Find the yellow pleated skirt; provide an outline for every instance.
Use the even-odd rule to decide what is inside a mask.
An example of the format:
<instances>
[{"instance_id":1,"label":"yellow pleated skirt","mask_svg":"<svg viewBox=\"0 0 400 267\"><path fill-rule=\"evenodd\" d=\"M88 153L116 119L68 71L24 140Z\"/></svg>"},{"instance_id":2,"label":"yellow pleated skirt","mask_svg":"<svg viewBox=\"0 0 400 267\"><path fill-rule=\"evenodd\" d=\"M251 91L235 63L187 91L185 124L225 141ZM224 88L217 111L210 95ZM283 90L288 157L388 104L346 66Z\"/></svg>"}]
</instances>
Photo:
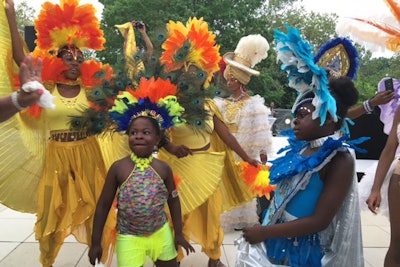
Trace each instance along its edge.
<instances>
[{"instance_id":1,"label":"yellow pleated skirt","mask_svg":"<svg viewBox=\"0 0 400 267\"><path fill-rule=\"evenodd\" d=\"M47 148L44 173L39 185L37 221L35 227L35 236L40 244L40 260L45 267L52 265L66 237L73 234L78 242L90 245L93 225L93 218L97 202L103 187L107 171L101 153L99 145L95 137L89 138L73 142L59 142L51 141ZM106 261L110 245L115 234L116 212L111 209L104 229L102 242L103 252L102 262Z\"/></svg>"}]
</instances>

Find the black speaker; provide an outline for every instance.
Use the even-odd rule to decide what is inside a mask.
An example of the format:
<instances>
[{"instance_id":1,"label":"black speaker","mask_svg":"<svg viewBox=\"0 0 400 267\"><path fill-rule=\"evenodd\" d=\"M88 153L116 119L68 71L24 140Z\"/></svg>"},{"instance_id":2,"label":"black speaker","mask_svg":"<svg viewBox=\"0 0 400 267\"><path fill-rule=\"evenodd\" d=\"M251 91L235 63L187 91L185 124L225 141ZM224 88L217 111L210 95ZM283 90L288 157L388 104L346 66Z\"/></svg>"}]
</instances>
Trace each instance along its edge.
<instances>
[{"instance_id":1,"label":"black speaker","mask_svg":"<svg viewBox=\"0 0 400 267\"><path fill-rule=\"evenodd\" d=\"M357 146L367 150L367 153L362 153L356 152L357 159L371 159L378 160L383 149L385 145L388 136L383 132L383 123L379 120L380 112L380 108L375 108L374 112L370 114L365 114L361 116L354 120L355 125L349 125L350 135L350 139L356 139L360 137L370 137L370 139Z\"/></svg>"},{"instance_id":2,"label":"black speaker","mask_svg":"<svg viewBox=\"0 0 400 267\"><path fill-rule=\"evenodd\" d=\"M35 43L36 37L36 31L34 27L35 26L25 26L24 31L24 39L27 45L30 52L31 52L35 49L36 45Z\"/></svg>"}]
</instances>

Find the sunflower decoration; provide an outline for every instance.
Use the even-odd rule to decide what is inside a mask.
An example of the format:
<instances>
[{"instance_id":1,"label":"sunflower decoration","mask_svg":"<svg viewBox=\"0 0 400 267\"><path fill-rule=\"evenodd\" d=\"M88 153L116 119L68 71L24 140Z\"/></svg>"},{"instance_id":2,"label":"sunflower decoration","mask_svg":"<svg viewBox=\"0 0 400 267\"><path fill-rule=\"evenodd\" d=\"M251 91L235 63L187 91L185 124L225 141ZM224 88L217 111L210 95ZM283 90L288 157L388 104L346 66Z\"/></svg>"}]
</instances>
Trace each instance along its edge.
<instances>
[{"instance_id":1,"label":"sunflower decoration","mask_svg":"<svg viewBox=\"0 0 400 267\"><path fill-rule=\"evenodd\" d=\"M248 186L250 190L256 197L266 196L269 200L271 192L275 191L276 186L270 184L269 173L269 166L260 164L256 167L253 166L246 162L240 162L239 165L242 173L242 177L245 182Z\"/></svg>"}]
</instances>

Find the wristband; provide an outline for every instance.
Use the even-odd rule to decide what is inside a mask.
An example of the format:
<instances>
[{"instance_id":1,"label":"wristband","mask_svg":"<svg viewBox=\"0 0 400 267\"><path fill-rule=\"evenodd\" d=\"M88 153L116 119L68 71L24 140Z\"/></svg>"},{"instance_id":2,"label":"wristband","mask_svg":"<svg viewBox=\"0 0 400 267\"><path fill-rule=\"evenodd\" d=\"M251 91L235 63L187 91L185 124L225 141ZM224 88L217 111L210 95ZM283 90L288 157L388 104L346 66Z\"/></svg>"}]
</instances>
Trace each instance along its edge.
<instances>
[{"instance_id":1,"label":"wristband","mask_svg":"<svg viewBox=\"0 0 400 267\"><path fill-rule=\"evenodd\" d=\"M19 92L17 91L16 91L12 93L11 96L11 100L14 106L20 111L24 110L25 108L26 110L26 107L22 107L18 102L18 96Z\"/></svg>"},{"instance_id":2,"label":"wristband","mask_svg":"<svg viewBox=\"0 0 400 267\"><path fill-rule=\"evenodd\" d=\"M369 114L373 112L374 108L371 103L371 100L369 99L363 102L363 107L366 113Z\"/></svg>"}]
</instances>

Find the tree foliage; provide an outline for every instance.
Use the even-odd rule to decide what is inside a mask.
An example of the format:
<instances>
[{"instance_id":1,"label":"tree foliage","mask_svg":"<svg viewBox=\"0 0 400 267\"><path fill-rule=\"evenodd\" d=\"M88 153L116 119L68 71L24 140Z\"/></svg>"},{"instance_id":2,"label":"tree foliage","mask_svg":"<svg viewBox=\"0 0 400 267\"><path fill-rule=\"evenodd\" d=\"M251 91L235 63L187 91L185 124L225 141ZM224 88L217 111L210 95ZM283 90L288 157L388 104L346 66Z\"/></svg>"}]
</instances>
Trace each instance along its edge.
<instances>
[{"instance_id":1,"label":"tree foliage","mask_svg":"<svg viewBox=\"0 0 400 267\"><path fill-rule=\"evenodd\" d=\"M149 1L135 0L99 0L104 6L101 23L106 39L105 50L97 53L97 57L104 62L114 64L122 54L123 38L114 25L134 20L146 23L149 35L152 40L156 40L157 35L169 20L186 22L189 17L203 17L209 24L209 28L216 33L221 55L229 51L233 51L241 37L250 34L262 34L269 42L271 47L268 58L255 67L262 74L258 77L253 77L248 86L249 92L253 94L259 94L265 98L267 104L273 100L278 108L290 108L296 96L295 90L288 88L286 75L280 71L280 66L276 61L273 38L275 29L286 32L285 24L298 28L305 40L309 41L316 51L327 41L335 37L335 24L338 17L334 14L322 14L306 11L299 0L220 0L216 1L208 0L153 0ZM376 92L378 82L385 76L400 78L400 69L396 67L400 62L400 56L396 55L391 58L372 58L371 52L357 45L361 66L355 83L360 92L360 102L371 97ZM16 9L18 26L21 31L25 25L33 25L34 9L24 0ZM138 46L145 46L141 36L137 33L136 38Z\"/></svg>"},{"instance_id":2,"label":"tree foliage","mask_svg":"<svg viewBox=\"0 0 400 267\"><path fill-rule=\"evenodd\" d=\"M20 32L24 31L25 26L29 26L33 25L33 21L35 17L35 11L33 7L29 6L26 0L22 0L19 5L17 5L15 10L16 14L16 19L18 28Z\"/></svg>"}]
</instances>

